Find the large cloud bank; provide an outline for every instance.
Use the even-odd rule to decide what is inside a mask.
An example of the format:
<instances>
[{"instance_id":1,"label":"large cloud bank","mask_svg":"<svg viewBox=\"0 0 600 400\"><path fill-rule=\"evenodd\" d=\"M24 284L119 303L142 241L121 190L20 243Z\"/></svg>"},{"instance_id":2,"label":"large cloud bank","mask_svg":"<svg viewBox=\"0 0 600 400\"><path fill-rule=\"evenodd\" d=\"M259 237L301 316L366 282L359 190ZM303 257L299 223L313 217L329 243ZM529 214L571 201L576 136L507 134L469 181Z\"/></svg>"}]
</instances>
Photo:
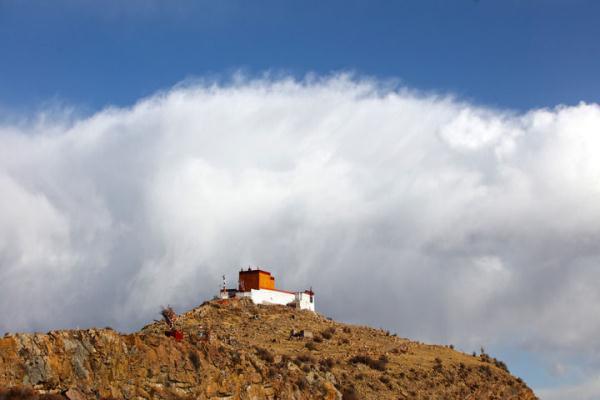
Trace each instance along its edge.
<instances>
[{"instance_id":1,"label":"large cloud bank","mask_svg":"<svg viewBox=\"0 0 600 400\"><path fill-rule=\"evenodd\" d=\"M224 85L201 83L180 87L144 100L130 108L105 110L89 117L69 119L52 113L20 123L0 123L0 331L98 325L132 330L154 317L161 303L189 307L215 294L224 272L232 282L239 266L262 265L274 271L281 286L293 289L314 286L320 310L335 318L384 326L405 336L475 348L480 344L503 343L568 355L600 355L600 320L597 315L600 293L600 106L587 104L515 114L474 105L443 97L389 88L376 82L338 76L299 82L289 79L239 81Z\"/></svg>"}]
</instances>

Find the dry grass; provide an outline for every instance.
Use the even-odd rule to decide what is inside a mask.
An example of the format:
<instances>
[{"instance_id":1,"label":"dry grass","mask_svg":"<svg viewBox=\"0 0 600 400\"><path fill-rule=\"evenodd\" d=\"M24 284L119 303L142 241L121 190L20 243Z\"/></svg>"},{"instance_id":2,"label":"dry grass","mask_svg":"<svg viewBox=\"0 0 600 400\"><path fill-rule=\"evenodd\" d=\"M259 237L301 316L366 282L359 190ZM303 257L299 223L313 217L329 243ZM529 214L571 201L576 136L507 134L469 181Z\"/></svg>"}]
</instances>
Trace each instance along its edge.
<instances>
[{"instance_id":1,"label":"dry grass","mask_svg":"<svg viewBox=\"0 0 600 400\"><path fill-rule=\"evenodd\" d=\"M456 351L447 346L427 345L401 338L382 330L363 326L352 326L334 322L312 312L295 310L281 306L257 306L245 301L233 301L226 306L206 307L181 316L180 320L201 314L203 323L215 321L211 328L212 334L236 338L235 350L260 347L269 342L268 352L276 359L286 360L273 365L287 372L287 359L298 365L298 373L306 374L314 370L333 374L338 380L344 399L361 398L398 399L398 390L415 399L436 398L461 399L470 395L482 400L493 398L520 399L520 391L505 391L505 387L526 388L517 379L507 374L502 362L492 359L486 360ZM291 329L315 332L313 340L288 339ZM298 377L294 382L298 387L305 386L306 382ZM261 359L266 355L261 351L258 355Z\"/></svg>"}]
</instances>

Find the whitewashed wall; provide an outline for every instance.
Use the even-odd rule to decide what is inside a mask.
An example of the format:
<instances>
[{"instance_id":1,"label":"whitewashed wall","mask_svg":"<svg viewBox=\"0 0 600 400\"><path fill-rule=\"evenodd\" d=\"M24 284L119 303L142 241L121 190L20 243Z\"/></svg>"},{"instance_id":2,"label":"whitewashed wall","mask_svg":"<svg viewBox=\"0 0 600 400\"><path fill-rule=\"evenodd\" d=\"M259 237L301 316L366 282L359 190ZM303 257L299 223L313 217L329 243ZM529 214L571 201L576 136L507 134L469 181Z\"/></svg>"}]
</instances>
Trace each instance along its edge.
<instances>
[{"instance_id":1,"label":"whitewashed wall","mask_svg":"<svg viewBox=\"0 0 600 400\"><path fill-rule=\"evenodd\" d=\"M255 304L278 304L285 305L291 302L295 302L296 297L294 294L290 293L275 291L266 289L262 289L258 290L252 289L251 292L251 298Z\"/></svg>"},{"instance_id":2,"label":"whitewashed wall","mask_svg":"<svg viewBox=\"0 0 600 400\"><path fill-rule=\"evenodd\" d=\"M308 293L299 292L295 294L296 300L298 302L300 310L301 309L307 309L313 311L315 311L315 297L313 294L312 299L312 303L311 301L311 297Z\"/></svg>"},{"instance_id":3,"label":"whitewashed wall","mask_svg":"<svg viewBox=\"0 0 600 400\"><path fill-rule=\"evenodd\" d=\"M296 303L300 309L305 309L315 311L314 294L313 297L313 302L310 301L310 295L303 292L291 293L276 291L265 289L256 290L255 288L248 292L238 292L234 295L237 297L249 297L256 304L273 304L286 305L292 302ZM229 298L228 292L221 292L218 297L223 298Z\"/></svg>"}]
</instances>

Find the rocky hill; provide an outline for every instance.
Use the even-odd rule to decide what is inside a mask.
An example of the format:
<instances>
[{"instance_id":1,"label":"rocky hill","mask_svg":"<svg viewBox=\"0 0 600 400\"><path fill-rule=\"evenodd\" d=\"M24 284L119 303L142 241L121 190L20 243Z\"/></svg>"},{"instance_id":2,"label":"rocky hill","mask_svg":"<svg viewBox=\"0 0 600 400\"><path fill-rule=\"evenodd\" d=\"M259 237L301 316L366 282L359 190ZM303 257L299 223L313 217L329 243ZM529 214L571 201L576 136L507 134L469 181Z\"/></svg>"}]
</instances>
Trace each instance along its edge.
<instances>
[{"instance_id":1,"label":"rocky hill","mask_svg":"<svg viewBox=\"0 0 600 400\"><path fill-rule=\"evenodd\" d=\"M165 322L155 322L132 334L121 334L110 329L52 331L45 334L7 334L0 341L0 387L22 389L0 390L0 398L36 398L33 394L22 387L30 387L45 395L37 398L100 399L371 399L535 399L533 392L518 378L511 375L504 364L484 354L476 356L465 354L444 346L428 345L397 337L381 330L338 323L314 313L283 306L258 306L244 300L215 300L204 304L178 317L174 327L183 334L183 338L164 335L169 330ZM291 338L292 329L298 334Z\"/></svg>"}]
</instances>

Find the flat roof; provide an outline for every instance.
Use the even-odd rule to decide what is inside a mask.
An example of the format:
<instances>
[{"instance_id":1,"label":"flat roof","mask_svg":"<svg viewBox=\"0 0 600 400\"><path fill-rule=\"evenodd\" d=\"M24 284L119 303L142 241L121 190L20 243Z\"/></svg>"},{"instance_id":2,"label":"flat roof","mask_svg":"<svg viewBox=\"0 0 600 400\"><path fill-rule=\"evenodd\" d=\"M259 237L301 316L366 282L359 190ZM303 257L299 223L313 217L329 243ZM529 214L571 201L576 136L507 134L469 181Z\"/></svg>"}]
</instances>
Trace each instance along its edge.
<instances>
[{"instance_id":1,"label":"flat roof","mask_svg":"<svg viewBox=\"0 0 600 400\"><path fill-rule=\"evenodd\" d=\"M271 273L267 271L259 269L254 269L252 270L240 270L239 272L240 274L245 273L245 274L250 273L254 273L258 272L261 273L265 273L271 275Z\"/></svg>"}]
</instances>

